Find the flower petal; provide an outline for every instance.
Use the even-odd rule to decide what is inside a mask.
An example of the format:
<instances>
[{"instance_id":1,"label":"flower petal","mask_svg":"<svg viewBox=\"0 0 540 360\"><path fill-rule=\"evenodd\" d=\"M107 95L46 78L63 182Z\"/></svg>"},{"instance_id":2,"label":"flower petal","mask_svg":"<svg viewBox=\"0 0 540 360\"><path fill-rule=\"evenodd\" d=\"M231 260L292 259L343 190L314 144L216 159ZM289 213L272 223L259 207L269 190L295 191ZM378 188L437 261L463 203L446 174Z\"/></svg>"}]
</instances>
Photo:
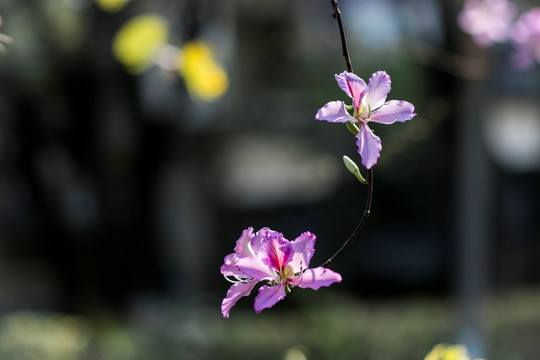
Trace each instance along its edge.
<instances>
[{"instance_id":1,"label":"flower petal","mask_svg":"<svg viewBox=\"0 0 540 360\"><path fill-rule=\"evenodd\" d=\"M250 244L255 235L252 233L254 228L250 227L248 229L244 230L242 234L238 240L237 239L236 245L234 249L238 257L242 257L251 256L255 254Z\"/></svg>"},{"instance_id":2,"label":"flower petal","mask_svg":"<svg viewBox=\"0 0 540 360\"><path fill-rule=\"evenodd\" d=\"M259 294L255 297L254 307L257 313L260 313L263 309L271 307L281 300L286 297L285 287L285 283L280 284L275 286L270 286L264 285L259 288Z\"/></svg>"},{"instance_id":3,"label":"flower petal","mask_svg":"<svg viewBox=\"0 0 540 360\"><path fill-rule=\"evenodd\" d=\"M386 124L391 124L395 122L404 122L411 119L416 115L414 112L414 105L410 103L405 101L392 100L387 102L380 108L372 112L370 120L374 122Z\"/></svg>"},{"instance_id":4,"label":"flower petal","mask_svg":"<svg viewBox=\"0 0 540 360\"><path fill-rule=\"evenodd\" d=\"M232 276L247 277L236 267L237 263L238 259L239 259L235 253L234 253L227 255L224 260L224 264L222 265L220 269L221 273L225 276Z\"/></svg>"},{"instance_id":5,"label":"flower petal","mask_svg":"<svg viewBox=\"0 0 540 360\"><path fill-rule=\"evenodd\" d=\"M380 138L374 134L370 128L366 124L362 122L360 132L356 135L357 139L356 143L358 147L358 151L361 156L362 160L362 164L368 169L375 165L380 155L380 151L382 150L382 146Z\"/></svg>"},{"instance_id":6,"label":"flower petal","mask_svg":"<svg viewBox=\"0 0 540 360\"><path fill-rule=\"evenodd\" d=\"M292 242L294 253L293 258L290 264L295 272L298 272L309 267L310 261L315 251L314 247L316 238L315 235L309 232L304 232Z\"/></svg>"},{"instance_id":7,"label":"flower petal","mask_svg":"<svg viewBox=\"0 0 540 360\"><path fill-rule=\"evenodd\" d=\"M252 256L239 259L237 263L237 268L241 271L248 276L260 281L265 280L274 280L278 279L276 272L270 268L267 264L263 263L262 259L258 256Z\"/></svg>"},{"instance_id":8,"label":"flower petal","mask_svg":"<svg viewBox=\"0 0 540 360\"><path fill-rule=\"evenodd\" d=\"M245 283L240 282L235 284L231 286L227 293L227 296L223 299L221 309L222 313L225 318L228 318L230 310L236 303L241 297L249 295L251 291L256 284L256 280L251 282Z\"/></svg>"},{"instance_id":9,"label":"flower petal","mask_svg":"<svg viewBox=\"0 0 540 360\"><path fill-rule=\"evenodd\" d=\"M378 71L372 75L369 81L368 87L368 91L369 103L371 110L375 110L383 105L385 101L387 96L391 89L391 83L390 76L384 71Z\"/></svg>"},{"instance_id":10,"label":"flower petal","mask_svg":"<svg viewBox=\"0 0 540 360\"><path fill-rule=\"evenodd\" d=\"M272 234L276 235L280 235L283 236L281 233L277 232L266 227L265 227L263 228L262 228L256 233L251 242L251 246L255 254L256 254L260 251L260 247L262 243L265 238L272 235Z\"/></svg>"},{"instance_id":11,"label":"flower petal","mask_svg":"<svg viewBox=\"0 0 540 360\"><path fill-rule=\"evenodd\" d=\"M343 72L338 75L336 73L335 78L339 87L350 97L354 99L359 101L363 96L367 87L365 81L353 73L347 72Z\"/></svg>"},{"instance_id":12,"label":"flower petal","mask_svg":"<svg viewBox=\"0 0 540 360\"><path fill-rule=\"evenodd\" d=\"M263 240L259 253L259 256L263 263L267 265L271 268L279 272L292 260L294 253L291 243L283 237L282 233L272 232L267 235Z\"/></svg>"},{"instance_id":13,"label":"flower petal","mask_svg":"<svg viewBox=\"0 0 540 360\"><path fill-rule=\"evenodd\" d=\"M328 286L336 282L341 282L342 278L340 274L326 268L320 267L309 269L305 270L301 278L300 282L296 285L302 288L310 288L316 290L323 286Z\"/></svg>"},{"instance_id":14,"label":"flower petal","mask_svg":"<svg viewBox=\"0 0 540 360\"><path fill-rule=\"evenodd\" d=\"M328 103L318 110L315 119L335 123L356 122L357 120L346 111L345 105L343 101L333 101Z\"/></svg>"}]
</instances>

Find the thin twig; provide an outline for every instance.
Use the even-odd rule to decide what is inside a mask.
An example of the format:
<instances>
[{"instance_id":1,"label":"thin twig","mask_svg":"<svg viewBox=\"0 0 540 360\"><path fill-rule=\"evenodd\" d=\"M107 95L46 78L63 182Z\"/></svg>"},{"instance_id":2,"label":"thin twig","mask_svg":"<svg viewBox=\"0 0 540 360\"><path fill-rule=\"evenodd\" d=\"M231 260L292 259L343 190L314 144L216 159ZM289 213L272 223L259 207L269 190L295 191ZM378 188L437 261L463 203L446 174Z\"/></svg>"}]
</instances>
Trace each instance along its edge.
<instances>
[{"instance_id":1,"label":"thin twig","mask_svg":"<svg viewBox=\"0 0 540 360\"><path fill-rule=\"evenodd\" d=\"M338 25L340 33L341 40L343 53L348 71L353 72L352 64L350 58L347 45L344 29L342 21L341 14L337 0L329 0L333 8L334 12L332 16L337 20Z\"/></svg>"},{"instance_id":2,"label":"thin twig","mask_svg":"<svg viewBox=\"0 0 540 360\"><path fill-rule=\"evenodd\" d=\"M328 267L343 251L347 249L360 232L362 229L371 212L372 199L373 189L373 170L369 168L366 179L368 182L368 190L364 212L362 217L353 232L336 252L327 260L320 266L324 267Z\"/></svg>"},{"instance_id":3,"label":"thin twig","mask_svg":"<svg viewBox=\"0 0 540 360\"><path fill-rule=\"evenodd\" d=\"M363 215L353 232L345 241L339 249L327 260L320 266L324 267L328 267L343 251L347 249L360 232L371 213L371 209L373 192L373 170L371 167L368 171L366 179L368 183L368 187L366 199L366 203ZM349 54L346 41L343 24L341 18L341 14L337 0L330 0L334 10L333 17L337 20L340 33L343 52L348 71L353 73L353 70Z\"/></svg>"}]
</instances>

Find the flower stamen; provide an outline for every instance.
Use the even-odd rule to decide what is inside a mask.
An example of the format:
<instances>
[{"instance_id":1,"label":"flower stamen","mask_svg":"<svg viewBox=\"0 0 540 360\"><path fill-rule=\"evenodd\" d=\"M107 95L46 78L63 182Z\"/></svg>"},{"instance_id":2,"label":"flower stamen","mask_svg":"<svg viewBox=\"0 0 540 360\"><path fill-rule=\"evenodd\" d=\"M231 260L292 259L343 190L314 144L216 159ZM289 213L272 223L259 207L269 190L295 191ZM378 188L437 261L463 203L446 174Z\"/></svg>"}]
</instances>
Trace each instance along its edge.
<instances>
[{"instance_id":1,"label":"flower stamen","mask_svg":"<svg viewBox=\"0 0 540 360\"><path fill-rule=\"evenodd\" d=\"M224 275L224 278L229 282L234 284L239 283L248 283L254 280L253 278L249 277L243 278L236 276L229 277L229 276Z\"/></svg>"}]
</instances>

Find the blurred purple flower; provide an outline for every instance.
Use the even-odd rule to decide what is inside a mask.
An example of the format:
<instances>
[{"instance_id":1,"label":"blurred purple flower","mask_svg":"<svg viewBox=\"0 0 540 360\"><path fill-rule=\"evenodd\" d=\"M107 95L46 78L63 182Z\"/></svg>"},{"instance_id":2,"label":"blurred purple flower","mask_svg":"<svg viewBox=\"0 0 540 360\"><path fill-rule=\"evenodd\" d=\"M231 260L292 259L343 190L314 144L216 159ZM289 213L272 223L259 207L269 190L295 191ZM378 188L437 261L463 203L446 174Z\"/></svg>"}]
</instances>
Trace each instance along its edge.
<instances>
[{"instance_id":1,"label":"blurred purple flower","mask_svg":"<svg viewBox=\"0 0 540 360\"><path fill-rule=\"evenodd\" d=\"M241 297L249 295L254 286L260 281L264 281L268 283L260 287L259 292L255 299L254 307L257 313L266 308L270 308L285 297L295 286L317 290L320 286L328 286L335 282L341 282L341 275L328 269L321 267L309 269L309 264L314 252L315 236L307 231L291 242L285 239L281 233L265 228L263 228L253 235L253 228L245 229L235 245L235 252L228 255L225 260L220 272L233 283L222 303L221 311L224 317L228 319L230 310Z\"/></svg>"},{"instance_id":2,"label":"blurred purple flower","mask_svg":"<svg viewBox=\"0 0 540 360\"><path fill-rule=\"evenodd\" d=\"M414 106L410 102L393 100L386 102L386 98L391 88L391 79L384 71L378 71L371 76L368 84L362 79L353 73L345 72L335 76L339 86L347 95L353 99L353 117L348 113L347 108L343 101L331 101L317 111L315 119L336 123L344 123L349 122L359 125L357 140L358 151L362 158L362 164L368 169L376 164L382 149L381 141L368 126L369 121L385 124L391 124L397 121L402 123L415 117Z\"/></svg>"},{"instance_id":3,"label":"blurred purple flower","mask_svg":"<svg viewBox=\"0 0 540 360\"><path fill-rule=\"evenodd\" d=\"M533 65L534 61L540 62L540 8L536 7L520 16L514 25L511 32L512 40L516 48L516 50L513 56L513 63L519 68L527 68Z\"/></svg>"},{"instance_id":4,"label":"blurred purple flower","mask_svg":"<svg viewBox=\"0 0 540 360\"><path fill-rule=\"evenodd\" d=\"M514 3L507 0L466 0L462 11L458 16L458 23L462 30L471 35L476 44L482 47L487 47L497 42L505 42L508 38L512 20L516 13L516 7Z\"/></svg>"}]
</instances>

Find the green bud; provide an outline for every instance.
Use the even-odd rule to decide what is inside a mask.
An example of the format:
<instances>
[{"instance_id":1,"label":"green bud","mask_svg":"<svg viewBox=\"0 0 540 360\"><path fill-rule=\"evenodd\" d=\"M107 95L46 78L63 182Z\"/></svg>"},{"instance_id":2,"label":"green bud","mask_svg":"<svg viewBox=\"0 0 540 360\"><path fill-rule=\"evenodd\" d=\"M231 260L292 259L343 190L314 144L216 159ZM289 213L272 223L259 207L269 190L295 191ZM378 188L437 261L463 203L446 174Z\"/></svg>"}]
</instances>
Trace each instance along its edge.
<instances>
[{"instance_id":1,"label":"green bud","mask_svg":"<svg viewBox=\"0 0 540 360\"><path fill-rule=\"evenodd\" d=\"M349 131L355 136L359 133L360 130L357 125L351 122L346 122L346 126Z\"/></svg>"},{"instance_id":2,"label":"green bud","mask_svg":"<svg viewBox=\"0 0 540 360\"><path fill-rule=\"evenodd\" d=\"M344 155L343 158L344 163L347 168L350 172L354 174L357 172L359 172L359 168L358 167L353 160L351 160L348 156Z\"/></svg>"},{"instance_id":3,"label":"green bud","mask_svg":"<svg viewBox=\"0 0 540 360\"><path fill-rule=\"evenodd\" d=\"M367 182L363 176L362 176L358 167L355 162L348 157L349 156L344 155L343 158L344 163L346 167L351 173L355 175L360 182L364 184L367 184Z\"/></svg>"},{"instance_id":4,"label":"green bud","mask_svg":"<svg viewBox=\"0 0 540 360\"><path fill-rule=\"evenodd\" d=\"M287 295L289 295L292 291L292 287L288 282L285 287L286 296Z\"/></svg>"}]
</instances>

